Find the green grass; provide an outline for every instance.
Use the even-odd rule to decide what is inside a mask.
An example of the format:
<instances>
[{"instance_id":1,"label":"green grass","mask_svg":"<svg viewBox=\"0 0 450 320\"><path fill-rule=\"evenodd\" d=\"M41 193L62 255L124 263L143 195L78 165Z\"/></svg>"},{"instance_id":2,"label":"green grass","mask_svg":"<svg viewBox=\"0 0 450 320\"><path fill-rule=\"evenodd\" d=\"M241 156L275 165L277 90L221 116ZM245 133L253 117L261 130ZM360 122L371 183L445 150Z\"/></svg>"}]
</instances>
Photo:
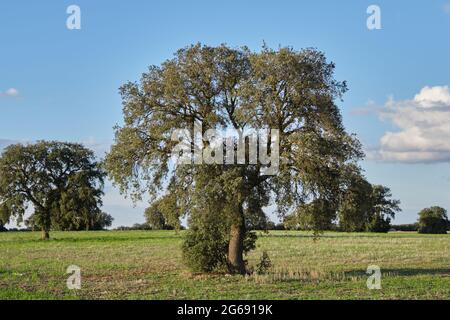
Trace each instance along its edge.
<instances>
[{"instance_id":1,"label":"green grass","mask_svg":"<svg viewBox=\"0 0 450 320\"><path fill-rule=\"evenodd\" d=\"M40 233L24 232L0 233L0 299L450 299L450 235L421 235L413 233L370 234L366 233L326 233L316 242L310 233L290 231L273 231L268 234L261 233L256 248L247 258L250 266L256 265L263 250L267 251L274 266L267 275L246 277L238 276L193 274L182 264L181 253L182 233L178 234L173 231L106 231L102 232L51 232L52 241L44 242L39 240ZM382 290L367 290L365 269L370 265L377 265L382 269ZM70 264L81 267L82 290L67 290L66 285L66 269Z\"/></svg>"}]
</instances>

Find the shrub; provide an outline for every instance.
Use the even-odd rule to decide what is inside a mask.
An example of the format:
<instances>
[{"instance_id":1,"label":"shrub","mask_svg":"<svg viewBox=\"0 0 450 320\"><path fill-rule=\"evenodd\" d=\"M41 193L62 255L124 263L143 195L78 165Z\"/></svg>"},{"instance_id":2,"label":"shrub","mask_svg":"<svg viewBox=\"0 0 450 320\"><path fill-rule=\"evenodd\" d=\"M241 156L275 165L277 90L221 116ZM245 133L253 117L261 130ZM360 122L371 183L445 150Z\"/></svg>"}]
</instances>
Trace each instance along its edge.
<instances>
[{"instance_id":1,"label":"shrub","mask_svg":"<svg viewBox=\"0 0 450 320\"><path fill-rule=\"evenodd\" d=\"M263 251L263 253L260 259L260 261L257 265L256 268L256 272L259 276L260 275L267 273L272 266L271 260L270 260L269 256L266 251Z\"/></svg>"},{"instance_id":2,"label":"shrub","mask_svg":"<svg viewBox=\"0 0 450 320\"><path fill-rule=\"evenodd\" d=\"M189 229L187 230L185 240L183 244L183 258L188 267L194 272L210 272L225 269L227 264L227 258L226 254L228 246L228 240L223 225L215 223L199 223L191 224Z\"/></svg>"},{"instance_id":3,"label":"shrub","mask_svg":"<svg viewBox=\"0 0 450 320\"><path fill-rule=\"evenodd\" d=\"M226 272L231 271L228 265L227 255L229 243L230 231L230 227L229 223L223 223L222 218L218 215L204 212L201 214L195 214L189 220L189 228L186 232L185 240L183 244L183 258L187 266L194 272ZM243 249L244 254L254 249L257 237L256 233L247 229L244 234Z\"/></svg>"}]
</instances>

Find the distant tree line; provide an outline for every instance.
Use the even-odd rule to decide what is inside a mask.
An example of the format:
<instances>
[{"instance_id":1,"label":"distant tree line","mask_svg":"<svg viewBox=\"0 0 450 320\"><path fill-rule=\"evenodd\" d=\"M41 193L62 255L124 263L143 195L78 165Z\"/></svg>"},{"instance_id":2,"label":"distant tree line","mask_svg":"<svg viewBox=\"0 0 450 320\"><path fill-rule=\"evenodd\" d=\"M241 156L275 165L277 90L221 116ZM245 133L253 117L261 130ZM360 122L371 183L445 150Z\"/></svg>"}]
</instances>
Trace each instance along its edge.
<instances>
[{"instance_id":1,"label":"distant tree line","mask_svg":"<svg viewBox=\"0 0 450 320\"><path fill-rule=\"evenodd\" d=\"M146 222L142 223L136 223L131 226L119 226L113 229L114 230L124 231L139 230L173 230L175 229L171 226L166 225L165 228L158 228L151 225ZM181 230L185 229L182 225L181 227L180 225L179 230Z\"/></svg>"},{"instance_id":2,"label":"distant tree line","mask_svg":"<svg viewBox=\"0 0 450 320\"><path fill-rule=\"evenodd\" d=\"M42 141L32 145L13 145L7 148L0 159L0 194L2 201L0 205L0 231L7 231L5 225L13 216L23 222L23 215L30 202L36 209L25 222L26 230L43 230L43 239L50 230L70 231L89 230L101 230L112 225L113 217L100 210L104 173L99 164L95 162L91 151L78 144ZM317 200L302 205L292 214L285 216L281 223L276 224L263 215L255 214L246 216L246 225L249 230L282 230L286 229L307 230L315 230L317 224L321 225L321 230L328 230L350 232L386 232L390 230L403 231L416 231L420 233L446 233L450 226L446 210L436 206L423 209L419 214L418 223L391 226L391 220L400 209L398 200L393 200L390 189L380 185L370 185L356 167L347 172L347 186L344 192L340 195L337 215L327 214L328 206L325 201ZM128 227L118 226L117 230L170 230L182 228L178 217L171 214L176 208L172 208L173 200L169 194L152 203L144 212L146 222ZM325 218L336 216L334 220Z\"/></svg>"},{"instance_id":3,"label":"distant tree line","mask_svg":"<svg viewBox=\"0 0 450 320\"><path fill-rule=\"evenodd\" d=\"M409 232L417 232L419 228L419 224L416 222L417 223L406 224L391 225L391 230Z\"/></svg>"},{"instance_id":4,"label":"distant tree line","mask_svg":"<svg viewBox=\"0 0 450 320\"><path fill-rule=\"evenodd\" d=\"M382 218L374 211L371 220L369 215L364 224L360 222L364 216L351 216L352 219L356 219L360 227L357 229L348 227L356 224L350 223L349 225L348 215L343 224L341 221L336 221L330 224L325 230L333 231L354 232L387 232L391 230L394 231L417 232L427 234L444 234L450 231L450 222L447 215L447 211L443 208L436 206L424 209L419 212L419 217L416 223L409 224L391 225L390 220ZM299 223L298 217L292 215L286 217L282 224L285 229L296 230L311 230L311 228L306 224ZM386 195L391 194L385 188ZM389 201L383 201L386 204L391 202Z\"/></svg>"},{"instance_id":5,"label":"distant tree line","mask_svg":"<svg viewBox=\"0 0 450 320\"><path fill-rule=\"evenodd\" d=\"M336 208L330 207L326 201L316 200L299 206L294 213L285 217L284 222L285 227L290 229L313 230L315 225L321 225L321 230L334 230L348 232L386 232L390 230L390 222L397 212L401 211L399 200L392 199L392 194L389 188L379 185L373 185L368 182L356 167L352 168L347 169L346 182L347 186L339 196L337 210L336 214L333 212ZM331 211L327 214L317 214L317 212L326 212Z\"/></svg>"},{"instance_id":6,"label":"distant tree line","mask_svg":"<svg viewBox=\"0 0 450 320\"><path fill-rule=\"evenodd\" d=\"M123 231L140 230L152 230L151 226L149 224L145 223L139 224L141 223L136 223L131 226L119 226L113 229L116 230Z\"/></svg>"}]
</instances>

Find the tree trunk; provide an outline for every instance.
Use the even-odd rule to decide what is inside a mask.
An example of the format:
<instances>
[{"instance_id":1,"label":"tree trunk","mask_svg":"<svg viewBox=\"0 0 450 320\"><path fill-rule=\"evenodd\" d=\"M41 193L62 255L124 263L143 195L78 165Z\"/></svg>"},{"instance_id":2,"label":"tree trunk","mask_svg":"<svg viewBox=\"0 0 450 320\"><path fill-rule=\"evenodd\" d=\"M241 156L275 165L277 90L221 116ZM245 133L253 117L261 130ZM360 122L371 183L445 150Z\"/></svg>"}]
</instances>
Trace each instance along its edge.
<instances>
[{"instance_id":1,"label":"tree trunk","mask_svg":"<svg viewBox=\"0 0 450 320\"><path fill-rule=\"evenodd\" d=\"M240 206L239 215L236 223L232 224L230 230L230 237L228 251L228 263L229 271L232 273L246 274L246 270L245 263L243 257L244 242L245 230L244 220L242 206Z\"/></svg>"},{"instance_id":2,"label":"tree trunk","mask_svg":"<svg viewBox=\"0 0 450 320\"><path fill-rule=\"evenodd\" d=\"M49 240L50 236L49 238L49 231L44 228L42 228L42 235L41 239L44 240Z\"/></svg>"}]
</instances>

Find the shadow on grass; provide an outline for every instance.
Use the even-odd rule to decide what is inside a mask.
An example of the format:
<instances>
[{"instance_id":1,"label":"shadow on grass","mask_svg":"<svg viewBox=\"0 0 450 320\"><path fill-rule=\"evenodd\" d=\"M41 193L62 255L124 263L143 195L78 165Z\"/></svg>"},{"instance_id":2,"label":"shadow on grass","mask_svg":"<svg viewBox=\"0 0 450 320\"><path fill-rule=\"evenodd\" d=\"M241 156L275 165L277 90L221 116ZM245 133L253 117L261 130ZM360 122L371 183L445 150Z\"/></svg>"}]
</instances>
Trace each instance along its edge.
<instances>
[{"instance_id":1,"label":"shadow on grass","mask_svg":"<svg viewBox=\"0 0 450 320\"><path fill-rule=\"evenodd\" d=\"M387 276L408 276L431 275L435 275L450 276L450 268L405 268L400 269L396 268L396 269L391 268L385 269L381 268L381 274ZM354 270L350 271L343 272L346 277L350 277L367 276L364 270Z\"/></svg>"},{"instance_id":2,"label":"shadow on grass","mask_svg":"<svg viewBox=\"0 0 450 320\"><path fill-rule=\"evenodd\" d=\"M152 240L159 239L163 240L168 239L180 239L180 236L175 235L171 236L154 236L148 235L150 236L146 236L116 237L79 237L81 238L74 237L54 238L50 241L61 242L115 242L143 240Z\"/></svg>"},{"instance_id":3,"label":"shadow on grass","mask_svg":"<svg viewBox=\"0 0 450 320\"><path fill-rule=\"evenodd\" d=\"M254 281L262 283L270 282L269 283L279 282L294 283L299 281L309 283L313 282L317 283L323 281L329 281L342 282L366 280L370 275L363 270L359 269L360 270L355 270L339 272L323 272L305 271L283 270L275 270L266 274L260 275L254 275L250 276ZM406 268L404 269L381 269L382 277L401 277L424 276L450 277L450 268Z\"/></svg>"},{"instance_id":4,"label":"shadow on grass","mask_svg":"<svg viewBox=\"0 0 450 320\"><path fill-rule=\"evenodd\" d=\"M316 238L320 240L322 238L387 238L394 239L392 238L401 239L405 239L412 238L416 239L431 238L436 238L442 236L446 237L443 234L439 235L428 235L415 233L411 234L399 234L393 237L393 233L375 233L371 234L363 233L345 233L325 234L321 234L315 237L312 233L304 234L297 234L299 233L291 234L283 234L265 233L261 231L257 233L259 237L276 238Z\"/></svg>"}]
</instances>

